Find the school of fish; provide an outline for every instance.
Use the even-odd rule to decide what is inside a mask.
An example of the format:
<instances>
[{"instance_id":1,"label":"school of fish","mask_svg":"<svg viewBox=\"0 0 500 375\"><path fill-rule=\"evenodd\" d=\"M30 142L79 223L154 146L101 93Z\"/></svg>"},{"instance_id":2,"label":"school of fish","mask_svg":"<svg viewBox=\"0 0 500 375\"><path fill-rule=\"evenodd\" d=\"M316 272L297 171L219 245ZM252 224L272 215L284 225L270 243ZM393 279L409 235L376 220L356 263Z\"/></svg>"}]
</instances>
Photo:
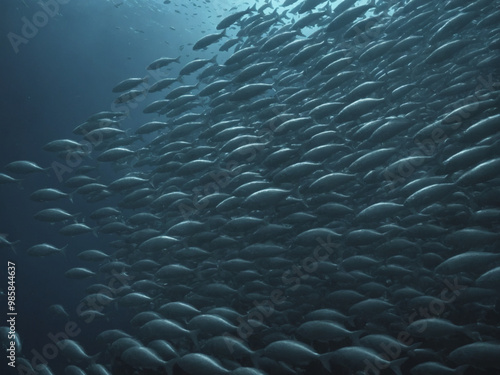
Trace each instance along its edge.
<instances>
[{"instance_id":1,"label":"school of fish","mask_svg":"<svg viewBox=\"0 0 500 375\"><path fill-rule=\"evenodd\" d=\"M145 121L128 130L121 125L127 111L101 111L74 128L75 139L56 139L42 148L54 155L54 163L46 168L26 159L9 163L0 174L0 184L15 183L30 173L55 173L62 184L29 192L29 199L46 205L33 218L50 224L70 244L61 249L44 242L26 249L0 235L1 247L16 247L35 257L55 256L73 249L80 236L103 235L110 247L78 252L82 265L65 271L65 277L88 283L77 321L88 322L126 316L130 323L106 330L95 337L95 347L82 347L75 338L56 342L67 364L64 375L147 374L192 375L397 374L500 374L500 0L393 0L361 1L289 0L244 8L221 19L214 31L191 46L200 56L180 66L180 56L159 57L135 78L126 79L115 86L116 106L142 100ZM50 361L38 365L20 351L17 365L28 374L52 374ZM88 217L56 207L61 200L99 205ZM180 74L156 79L152 72L163 72L178 64ZM50 307L53 314L67 315L63 302ZM215 47L230 57L207 56Z\"/></svg>"}]
</instances>

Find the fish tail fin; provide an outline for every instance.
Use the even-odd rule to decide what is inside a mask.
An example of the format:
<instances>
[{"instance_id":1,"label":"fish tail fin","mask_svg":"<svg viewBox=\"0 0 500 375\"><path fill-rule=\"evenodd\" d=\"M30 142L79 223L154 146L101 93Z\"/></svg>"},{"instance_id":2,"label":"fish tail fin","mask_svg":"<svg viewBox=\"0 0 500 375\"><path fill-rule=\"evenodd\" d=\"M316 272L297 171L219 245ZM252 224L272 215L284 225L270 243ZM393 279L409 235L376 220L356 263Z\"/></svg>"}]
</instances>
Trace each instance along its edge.
<instances>
[{"instance_id":1,"label":"fish tail fin","mask_svg":"<svg viewBox=\"0 0 500 375\"><path fill-rule=\"evenodd\" d=\"M320 355L319 358L318 358L324 368L330 373L332 372L330 362L331 353L325 353L327 354Z\"/></svg>"},{"instance_id":2,"label":"fish tail fin","mask_svg":"<svg viewBox=\"0 0 500 375\"><path fill-rule=\"evenodd\" d=\"M411 350L412 352L416 349L420 347L423 344L420 342L418 342L414 344L409 346L408 349L409 353Z\"/></svg>"},{"instance_id":3,"label":"fish tail fin","mask_svg":"<svg viewBox=\"0 0 500 375\"><path fill-rule=\"evenodd\" d=\"M478 332L473 330L473 325L471 325L464 327L463 332L463 333L473 340L477 342L480 341L482 341L482 339L479 333Z\"/></svg>"},{"instance_id":4,"label":"fish tail fin","mask_svg":"<svg viewBox=\"0 0 500 375\"><path fill-rule=\"evenodd\" d=\"M181 55L180 55L173 61L179 63L180 63L180 61Z\"/></svg>"},{"instance_id":5,"label":"fish tail fin","mask_svg":"<svg viewBox=\"0 0 500 375\"><path fill-rule=\"evenodd\" d=\"M17 255L17 250L16 252L15 245L21 242L19 241L21 240L17 240L17 241L12 242L10 246L12 250L14 253L15 254Z\"/></svg>"},{"instance_id":6,"label":"fish tail fin","mask_svg":"<svg viewBox=\"0 0 500 375\"><path fill-rule=\"evenodd\" d=\"M249 12L253 12L257 10L256 5L256 3L253 3L255 4L251 7L248 7L247 10Z\"/></svg>"},{"instance_id":7,"label":"fish tail fin","mask_svg":"<svg viewBox=\"0 0 500 375\"><path fill-rule=\"evenodd\" d=\"M326 6L325 4L324 10L326 13L326 14L330 16L333 15L333 11L330 3L329 1Z\"/></svg>"},{"instance_id":8,"label":"fish tail fin","mask_svg":"<svg viewBox=\"0 0 500 375\"><path fill-rule=\"evenodd\" d=\"M62 247L60 251L63 255L66 260L67 260L67 257L66 250L69 245L70 244L66 244L66 245Z\"/></svg>"},{"instance_id":9,"label":"fish tail fin","mask_svg":"<svg viewBox=\"0 0 500 375\"><path fill-rule=\"evenodd\" d=\"M196 350L199 350L200 346L199 347L198 336L198 331L196 330L189 332L189 335L195 346Z\"/></svg>"},{"instance_id":10,"label":"fish tail fin","mask_svg":"<svg viewBox=\"0 0 500 375\"><path fill-rule=\"evenodd\" d=\"M73 196L74 192L72 192L68 194L68 198L72 204L73 202L74 204L73 200Z\"/></svg>"},{"instance_id":11,"label":"fish tail fin","mask_svg":"<svg viewBox=\"0 0 500 375\"><path fill-rule=\"evenodd\" d=\"M397 359L390 362L389 366L396 375L402 375L402 373L400 367L408 358L409 357L405 357L403 358Z\"/></svg>"},{"instance_id":12,"label":"fish tail fin","mask_svg":"<svg viewBox=\"0 0 500 375\"><path fill-rule=\"evenodd\" d=\"M166 373L169 375L173 375L174 374L173 369L174 365L177 363L178 359L179 358L175 358L167 362L167 364L165 366Z\"/></svg>"}]
</instances>

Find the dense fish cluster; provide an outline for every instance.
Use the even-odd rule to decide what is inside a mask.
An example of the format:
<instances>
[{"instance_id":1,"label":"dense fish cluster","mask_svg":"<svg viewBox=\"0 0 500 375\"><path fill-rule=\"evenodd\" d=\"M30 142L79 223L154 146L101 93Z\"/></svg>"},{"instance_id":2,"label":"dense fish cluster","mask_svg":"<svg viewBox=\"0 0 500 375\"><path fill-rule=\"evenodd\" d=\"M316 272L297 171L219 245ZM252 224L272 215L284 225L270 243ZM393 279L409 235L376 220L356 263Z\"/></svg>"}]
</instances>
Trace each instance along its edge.
<instances>
[{"instance_id":1,"label":"dense fish cluster","mask_svg":"<svg viewBox=\"0 0 500 375\"><path fill-rule=\"evenodd\" d=\"M109 239L109 248L78 252L82 265L65 271L66 277L90 282L77 319L88 323L101 318L128 317L130 324L101 332L95 339L95 347L82 347L75 338L56 343L68 363L64 374L236 374L240 375L345 374L492 374L500 372L500 187L500 2L489 0L466 1L460 0L360 1L286 0L282 5L253 6L222 19L213 32L192 45L194 50L218 47L230 57L199 57L180 67L179 75L160 79L128 78L113 88L121 105L146 95L143 111L148 120L132 129L122 128L125 112L107 111L96 113L74 129L75 139L57 139L42 147L60 158L49 168L63 181L60 188L45 188L30 193L30 200L52 204L34 214L35 219L54 224L61 235L71 237L92 233ZM7 164L0 183L15 183L22 174L48 172L29 160ZM98 205L88 218L56 207L64 198ZM30 256L53 256L66 250L43 242L26 250ZM18 360L28 373L51 374L50 364L34 366L28 355ZM146 71L157 71L180 63L174 55L151 62ZM50 308L58 315L66 315L63 302ZM185 84L194 72L201 72L195 84ZM1 246L15 246L1 235ZM68 164L77 158L81 165Z\"/></svg>"}]
</instances>

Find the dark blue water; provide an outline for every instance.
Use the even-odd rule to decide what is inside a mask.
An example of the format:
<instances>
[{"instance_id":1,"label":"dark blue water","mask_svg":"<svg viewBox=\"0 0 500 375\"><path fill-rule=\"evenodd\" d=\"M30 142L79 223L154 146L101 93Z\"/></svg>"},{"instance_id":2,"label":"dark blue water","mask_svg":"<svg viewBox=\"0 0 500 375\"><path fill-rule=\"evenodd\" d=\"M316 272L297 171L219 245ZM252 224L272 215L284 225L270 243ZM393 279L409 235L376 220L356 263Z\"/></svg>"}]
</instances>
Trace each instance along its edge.
<instances>
[{"instance_id":1,"label":"dark blue water","mask_svg":"<svg viewBox=\"0 0 500 375\"><path fill-rule=\"evenodd\" d=\"M8 241L17 242L14 253L9 247L0 247L0 309L2 313L0 326L6 326L7 261L16 263L16 330L22 341L22 356L31 361L53 345L50 336L57 335L60 339L70 323L76 326L76 334L70 338L81 344L91 356L103 350L96 343L95 338L102 330L124 327L131 316L113 314L113 320L86 323L77 317L78 307L88 285L104 281L98 277L88 281L72 280L65 277L64 272L73 267L86 266L75 257L82 250L96 249L111 254L114 250L109 243L119 237L104 234L97 237L90 233L74 238L66 238L58 233L62 225L53 225L35 220L32 215L45 208L57 207L72 213L80 213L79 218L87 218L97 207L117 205L113 198L97 203L89 203L77 195L72 203L67 199L46 203L33 202L28 196L35 190L49 187L69 191L63 182L72 175L68 173L59 178L52 168L55 162L63 162L53 154L41 150L44 145L56 139L79 139L71 131L95 112L122 110L129 115L121 124L123 129L133 130L154 117L141 114L143 106L163 97L161 93L151 94L136 106L117 106L113 104L117 95L110 90L119 82L127 78L147 76L146 66L160 57L181 57L180 64L172 64L166 71L170 77L177 77L180 67L197 57L209 58L217 51L218 45L210 47L207 51L193 52L191 46L204 34L214 32L221 15L227 15L233 5L246 8L246 3L237 4L221 1L173 1L168 5L159 0L42 0L43 7L35 0L0 0L0 173L6 172L3 167L14 160L30 160L48 169L47 173L19 176L23 181L19 184L0 184L0 234L7 235ZM43 258L29 257L25 251L32 246L45 242L61 248L69 243L65 256L59 255ZM57 355L48 363L54 374L61 374L68 363L63 356ZM62 304L69 315L68 319L55 316L48 307L55 304ZM94 176L115 173L110 167L100 165ZM0 375L10 370L2 356L0 367ZM185 79L183 84L195 84L197 73ZM224 61L225 55L217 52L219 64ZM87 165L84 159L76 163L76 167ZM85 223L92 227L96 224L88 219ZM152 81L165 77L151 76ZM89 165L99 164L92 160Z\"/></svg>"},{"instance_id":2,"label":"dark blue water","mask_svg":"<svg viewBox=\"0 0 500 375\"><path fill-rule=\"evenodd\" d=\"M43 167L50 167L57 158L52 154L42 150L43 145L55 139L73 138L72 129L96 112L110 110L116 95L111 92L112 87L124 79L146 73L145 67L152 61L162 56L179 56L179 37L173 38L176 34L186 34L180 14L166 8L162 1L151 1L141 6L132 1L115 7L111 1L69 1L65 4L46 2L54 10L58 7L58 15L50 15L35 1L3 0L0 5L0 130L0 168L15 160L31 160ZM73 205L66 200L49 203L32 202L28 196L37 189L51 187L68 191L52 171L25 176L20 188L16 184L0 186L0 233L7 233L9 241L21 241L16 246L17 255L6 247L1 249L0 262L0 288L4 293L7 288L7 260L16 262L16 329L22 340L24 356L30 360L50 342L49 334L64 331L66 321L53 316L47 308L54 304L63 304L71 319L76 321L76 309L88 283L64 278L63 271L78 265L75 254L86 249L105 249L112 236L97 239L91 234L81 236L77 242L56 233L60 226L36 221L32 216L42 208L58 207L73 213L80 212L85 216L100 206L90 205L77 196ZM25 252L30 246L44 242L60 247L71 243L66 252L66 258L61 256L42 258L29 257ZM87 324L79 322L82 333L74 339L90 349L96 334L106 327L112 328L114 324L109 322ZM60 355L48 364L55 373L62 373L66 362ZM2 294L0 303L3 323L7 306L6 297ZM0 374L7 370L6 359L2 356ZM142 111L132 109L131 117L138 119ZM33 21L40 26L33 29Z\"/></svg>"}]
</instances>

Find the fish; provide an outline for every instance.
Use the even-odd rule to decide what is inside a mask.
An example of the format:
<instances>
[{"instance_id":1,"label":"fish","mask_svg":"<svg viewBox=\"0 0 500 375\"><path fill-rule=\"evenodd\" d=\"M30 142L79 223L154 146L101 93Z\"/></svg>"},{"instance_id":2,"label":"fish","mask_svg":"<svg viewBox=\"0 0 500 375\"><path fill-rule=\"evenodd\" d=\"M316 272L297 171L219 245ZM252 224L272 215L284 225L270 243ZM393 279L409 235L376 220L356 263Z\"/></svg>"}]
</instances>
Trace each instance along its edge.
<instances>
[{"instance_id":1,"label":"fish","mask_svg":"<svg viewBox=\"0 0 500 375\"><path fill-rule=\"evenodd\" d=\"M457 334L458 332L466 335L477 341L481 341L481 339L477 332L472 331L469 327L457 326L443 319L435 318L426 319L418 320L412 323L407 327L407 331L411 334L416 337L435 338L439 338Z\"/></svg>"},{"instance_id":2,"label":"fish","mask_svg":"<svg viewBox=\"0 0 500 375\"><path fill-rule=\"evenodd\" d=\"M194 51L204 49L208 47L210 45L216 43L221 39L226 36L226 33L224 29L221 33L210 34L205 36L199 40L194 44L192 48Z\"/></svg>"},{"instance_id":3,"label":"fish","mask_svg":"<svg viewBox=\"0 0 500 375\"><path fill-rule=\"evenodd\" d=\"M98 161L103 162L115 162L122 159L135 155L135 152L126 148L122 147L118 147L107 150L99 155L97 158Z\"/></svg>"},{"instance_id":4,"label":"fish","mask_svg":"<svg viewBox=\"0 0 500 375\"><path fill-rule=\"evenodd\" d=\"M87 250L80 252L77 256L78 258L82 260L87 261L99 262L103 260L111 258L110 257L110 256L98 250Z\"/></svg>"},{"instance_id":5,"label":"fish","mask_svg":"<svg viewBox=\"0 0 500 375\"><path fill-rule=\"evenodd\" d=\"M302 17L295 22L292 27L295 29L301 29L308 26L313 26L317 24L321 18L327 14L326 11L321 11L319 12L312 12Z\"/></svg>"},{"instance_id":6,"label":"fish","mask_svg":"<svg viewBox=\"0 0 500 375\"><path fill-rule=\"evenodd\" d=\"M143 113L149 113L158 112L168 104L170 102L167 100L158 100L153 102L148 105L143 109Z\"/></svg>"},{"instance_id":7,"label":"fish","mask_svg":"<svg viewBox=\"0 0 500 375\"><path fill-rule=\"evenodd\" d=\"M44 243L44 244L35 245L31 247L26 251L28 255L39 257L47 256L53 254L64 253L68 245L66 245L62 248L57 248L52 245Z\"/></svg>"},{"instance_id":8,"label":"fish","mask_svg":"<svg viewBox=\"0 0 500 375\"><path fill-rule=\"evenodd\" d=\"M166 362L156 355L156 353L152 350L142 346L133 346L125 350L121 354L120 358L127 364L134 367L138 366L145 369L154 369L160 366L163 366Z\"/></svg>"},{"instance_id":9,"label":"fish","mask_svg":"<svg viewBox=\"0 0 500 375\"><path fill-rule=\"evenodd\" d=\"M71 214L62 209L56 208L50 208L48 209L44 209L38 212L34 216L34 218L41 221L50 222L55 222L64 221L76 218L79 214Z\"/></svg>"},{"instance_id":10,"label":"fish","mask_svg":"<svg viewBox=\"0 0 500 375\"><path fill-rule=\"evenodd\" d=\"M19 183L22 181L20 179L16 179L6 174L2 173L0 173L0 183L2 184Z\"/></svg>"},{"instance_id":11,"label":"fish","mask_svg":"<svg viewBox=\"0 0 500 375\"><path fill-rule=\"evenodd\" d=\"M219 49L219 51L228 51L230 48L239 43L239 39L238 38L234 38L226 41Z\"/></svg>"},{"instance_id":12,"label":"fish","mask_svg":"<svg viewBox=\"0 0 500 375\"><path fill-rule=\"evenodd\" d=\"M46 171L51 168L43 168L39 166L35 163L30 161L22 160L18 161L15 161L10 163L5 166L5 169L9 172L19 174L27 174L39 172Z\"/></svg>"},{"instance_id":13,"label":"fish","mask_svg":"<svg viewBox=\"0 0 500 375\"><path fill-rule=\"evenodd\" d=\"M59 230L59 233L66 236L74 236L87 233L92 231L92 228L91 228L84 224L80 223L74 223L76 224L71 224L67 225Z\"/></svg>"},{"instance_id":14,"label":"fish","mask_svg":"<svg viewBox=\"0 0 500 375\"><path fill-rule=\"evenodd\" d=\"M223 19L217 24L216 29L219 30L225 29L229 27L239 20L244 16L251 13L252 12L256 11L256 5L255 3L252 7L248 7L246 10L237 12L227 16Z\"/></svg>"},{"instance_id":15,"label":"fish","mask_svg":"<svg viewBox=\"0 0 500 375\"><path fill-rule=\"evenodd\" d=\"M390 368L395 374L401 374L400 366L408 359L405 357L389 361L379 356L377 352L367 348L355 346L340 348L332 354L332 359L343 367L351 371L373 371L380 367L385 368Z\"/></svg>"},{"instance_id":16,"label":"fish","mask_svg":"<svg viewBox=\"0 0 500 375\"><path fill-rule=\"evenodd\" d=\"M122 81L115 86L113 87L112 92L115 93L120 93L131 90L140 85L149 81L149 76L146 76L142 78L129 78L125 80Z\"/></svg>"},{"instance_id":17,"label":"fish","mask_svg":"<svg viewBox=\"0 0 500 375\"><path fill-rule=\"evenodd\" d=\"M271 51L277 48L297 35L298 35L298 31L284 31L284 32L274 35L269 38L266 39L264 43L260 46L259 50L260 52L264 52Z\"/></svg>"},{"instance_id":18,"label":"fish","mask_svg":"<svg viewBox=\"0 0 500 375\"><path fill-rule=\"evenodd\" d=\"M174 62L179 63L180 61L181 55L176 58L164 57L156 59L156 60L149 64L146 68L148 70L156 70L169 65Z\"/></svg>"},{"instance_id":19,"label":"fish","mask_svg":"<svg viewBox=\"0 0 500 375\"><path fill-rule=\"evenodd\" d=\"M202 97L209 96L218 92L227 86L231 83L231 81L225 80L218 80L205 86L198 94L198 95Z\"/></svg>"},{"instance_id":20,"label":"fish","mask_svg":"<svg viewBox=\"0 0 500 375\"><path fill-rule=\"evenodd\" d=\"M0 177L4 189L18 189L11 175L25 178L23 191L37 208L33 219L51 223L33 244L26 240L26 254L50 263L53 277L63 276L83 308L75 313L82 325L80 336L61 338L61 356L50 360L68 373L249 374L494 374L500 368L498 338L500 267L499 244L500 91L498 84L498 1L358 1L287 0L279 3L267 1L244 10L210 8L207 1L165 6L182 18L204 9L204 26L189 28L196 56L189 55L188 41L178 40L179 58L165 57L161 49L146 67L149 79L127 78L114 88L130 112L105 110L76 118L70 138L56 132L42 147L44 158L36 159L36 150L30 150L28 160L8 164ZM61 185L33 184L48 156L68 167ZM57 262L65 252L72 264L62 269ZM56 307L47 314L70 322ZM92 319L100 321L90 332L82 326ZM70 164L69 155L81 157L81 165ZM31 359L25 347L18 361ZM14 244L0 236L2 248ZM50 304L67 305L63 298ZM22 231L31 226L29 216Z\"/></svg>"},{"instance_id":21,"label":"fish","mask_svg":"<svg viewBox=\"0 0 500 375\"><path fill-rule=\"evenodd\" d=\"M218 56L215 56L210 59L196 59L191 61L181 68L180 73L179 71L179 76L187 75L192 73L200 69L207 64L211 62L216 64L216 57Z\"/></svg>"},{"instance_id":22,"label":"fish","mask_svg":"<svg viewBox=\"0 0 500 375\"><path fill-rule=\"evenodd\" d=\"M169 92L165 97L165 99L170 99L170 100L179 98L179 97L184 95L192 91L192 90L197 88L197 85L185 85L177 87Z\"/></svg>"},{"instance_id":23,"label":"fish","mask_svg":"<svg viewBox=\"0 0 500 375\"><path fill-rule=\"evenodd\" d=\"M108 120L120 120L127 116L125 112L115 111L102 111L94 114L88 117L86 121L93 122L91 121Z\"/></svg>"},{"instance_id":24,"label":"fish","mask_svg":"<svg viewBox=\"0 0 500 375\"><path fill-rule=\"evenodd\" d=\"M450 353L450 359L455 363L465 365L465 364L475 366L480 368L484 366L488 367L498 369L500 364L496 355L500 349L497 343L493 342L477 342L465 345L458 348Z\"/></svg>"},{"instance_id":25,"label":"fish","mask_svg":"<svg viewBox=\"0 0 500 375\"><path fill-rule=\"evenodd\" d=\"M302 14L314 9L316 7L325 1L323 0L305 0L301 5L298 11L299 14Z\"/></svg>"},{"instance_id":26,"label":"fish","mask_svg":"<svg viewBox=\"0 0 500 375\"><path fill-rule=\"evenodd\" d=\"M95 275L95 272L92 271L82 267L77 267L67 270L64 274L67 278L74 279L82 279L90 277Z\"/></svg>"},{"instance_id":27,"label":"fish","mask_svg":"<svg viewBox=\"0 0 500 375\"><path fill-rule=\"evenodd\" d=\"M179 80L176 78L165 78L156 82L148 88L148 92L151 93L157 92L169 87L172 84Z\"/></svg>"},{"instance_id":28,"label":"fish","mask_svg":"<svg viewBox=\"0 0 500 375\"><path fill-rule=\"evenodd\" d=\"M237 90L231 95L229 100L233 101L237 101L248 100L272 88L272 84L258 83L253 84L249 84L241 87Z\"/></svg>"},{"instance_id":29,"label":"fish","mask_svg":"<svg viewBox=\"0 0 500 375\"><path fill-rule=\"evenodd\" d=\"M0 247L6 247L4 246L10 247L15 254L16 254L15 245L19 243L21 241L19 240L13 242L9 242L11 241L7 240L8 235L6 234L0 234Z\"/></svg>"},{"instance_id":30,"label":"fish","mask_svg":"<svg viewBox=\"0 0 500 375\"><path fill-rule=\"evenodd\" d=\"M87 362L91 360L91 356L87 355L84 350L79 344L72 340L68 339L64 339L57 342L57 346L62 353L65 357L72 361L79 362L77 361L83 362Z\"/></svg>"},{"instance_id":31,"label":"fish","mask_svg":"<svg viewBox=\"0 0 500 375\"><path fill-rule=\"evenodd\" d=\"M43 150L50 152L60 152L75 149L79 149L83 147L83 145L82 144L69 139L59 139L61 140L56 140L49 142L45 145L43 146Z\"/></svg>"},{"instance_id":32,"label":"fish","mask_svg":"<svg viewBox=\"0 0 500 375\"><path fill-rule=\"evenodd\" d=\"M425 362L418 365L412 368L411 373L412 375L429 374L459 374L464 373L468 369L468 365L460 366L456 367L458 368L453 369L446 366L438 362L428 361L430 362Z\"/></svg>"},{"instance_id":33,"label":"fish","mask_svg":"<svg viewBox=\"0 0 500 375\"><path fill-rule=\"evenodd\" d=\"M114 103L117 104L126 103L135 99L135 98L144 94L144 91L138 90L131 90L125 92L115 99Z\"/></svg>"},{"instance_id":34,"label":"fish","mask_svg":"<svg viewBox=\"0 0 500 375\"><path fill-rule=\"evenodd\" d=\"M326 32L331 32L336 31L343 28L348 25L354 21L359 17L364 14L371 8L375 7L375 2L371 0L371 3L357 6L353 8L349 8L337 15L330 23L326 28Z\"/></svg>"},{"instance_id":35,"label":"fish","mask_svg":"<svg viewBox=\"0 0 500 375\"><path fill-rule=\"evenodd\" d=\"M248 46L250 47L243 48L233 53L224 63L224 65L231 65L239 63L241 61L252 54L254 54L259 49L255 46Z\"/></svg>"}]
</instances>

